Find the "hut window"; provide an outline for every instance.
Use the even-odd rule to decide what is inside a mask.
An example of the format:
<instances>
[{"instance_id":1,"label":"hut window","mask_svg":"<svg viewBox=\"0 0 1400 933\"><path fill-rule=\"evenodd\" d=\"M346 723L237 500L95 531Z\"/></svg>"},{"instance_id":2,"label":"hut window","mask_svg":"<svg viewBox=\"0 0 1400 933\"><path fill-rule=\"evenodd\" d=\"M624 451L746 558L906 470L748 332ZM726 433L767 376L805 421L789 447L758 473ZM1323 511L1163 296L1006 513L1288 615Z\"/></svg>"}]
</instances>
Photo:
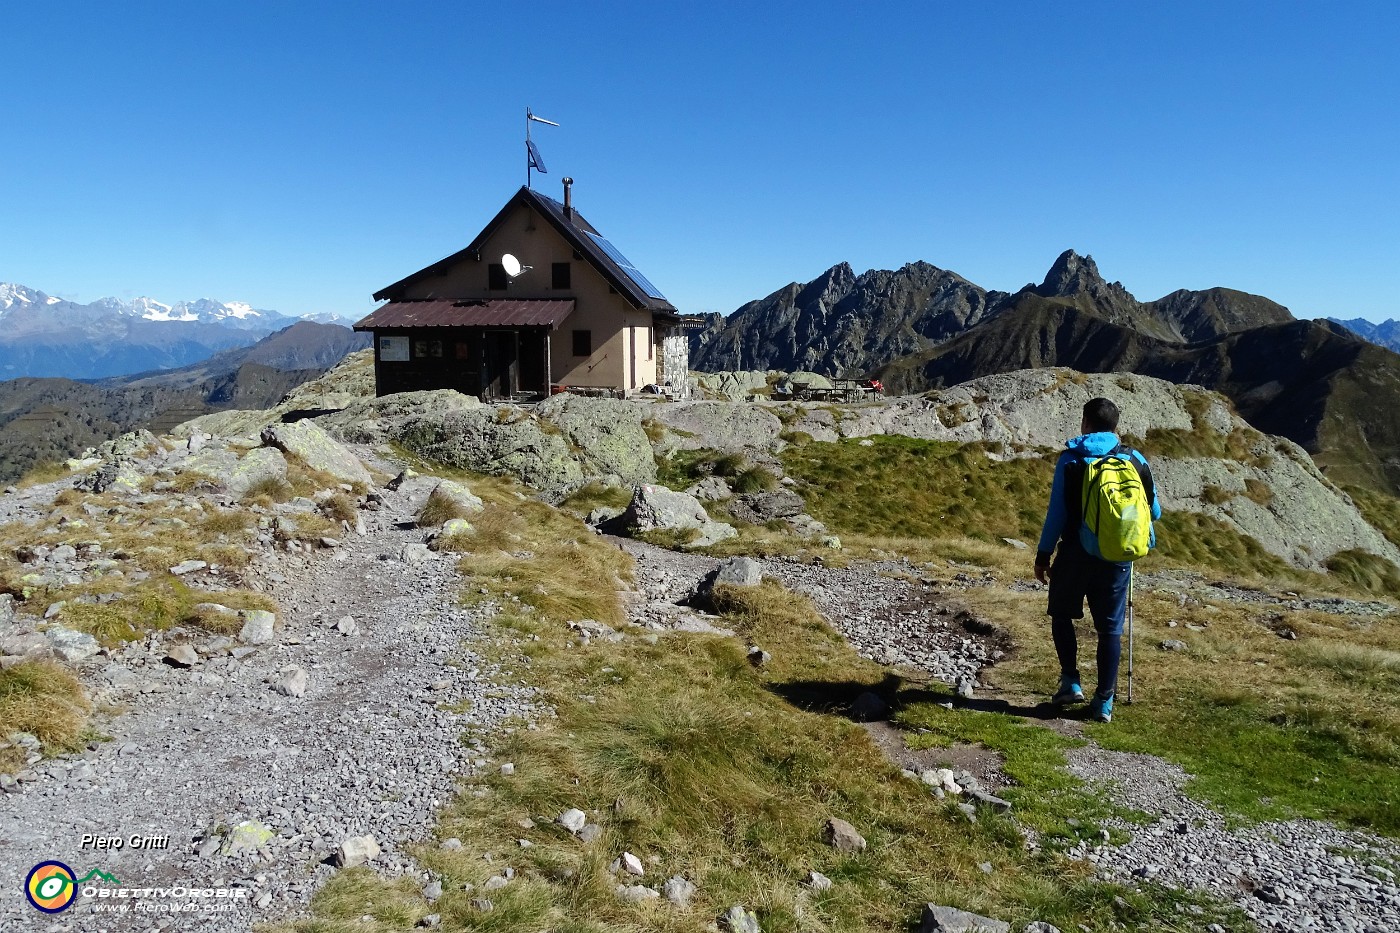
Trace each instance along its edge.
<instances>
[{"instance_id":1,"label":"hut window","mask_svg":"<svg viewBox=\"0 0 1400 933\"><path fill-rule=\"evenodd\" d=\"M573 355L577 357L586 357L592 355L591 330L572 330Z\"/></svg>"},{"instance_id":2,"label":"hut window","mask_svg":"<svg viewBox=\"0 0 1400 933\"><path fill-rule=\"evenodd\" d=\"M503 291L507 290L509 281L503 265L499 263L491 263L488 267L488 290L497 291Z\"/></svg>"},{"instance_id":3,"label":"hut window","mask_svg":"<svg viewBox=\"0 0 1400 933\"><path fill-rule=\"evenodd\" d=\"M419 359L428 357L428 340L414 340L414 357Z\"/></svg>"},{"instance_id":4,"label":"hut window","mask_svg":"<svg viewBox=\"0 0 1400 933\"><path fill-rule=\"evenodd\" d=\"M571 288L571 265L567 262L557 262L552 264L552 288L558 290L563 290Z\"/></svg>"}]
</instances>

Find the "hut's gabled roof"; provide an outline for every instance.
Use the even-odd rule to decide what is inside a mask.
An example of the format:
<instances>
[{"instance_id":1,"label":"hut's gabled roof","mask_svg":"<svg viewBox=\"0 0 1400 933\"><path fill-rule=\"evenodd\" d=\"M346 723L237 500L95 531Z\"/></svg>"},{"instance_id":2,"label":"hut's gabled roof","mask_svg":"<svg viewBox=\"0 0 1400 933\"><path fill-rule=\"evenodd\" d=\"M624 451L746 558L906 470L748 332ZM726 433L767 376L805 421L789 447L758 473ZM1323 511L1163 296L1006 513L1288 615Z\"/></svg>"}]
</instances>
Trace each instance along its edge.
<instances>
[{"instance_id":1,"label":"hut's gabled roof","mask_svg":"<svg viewBox=\"0 0 1400 933\"><path fill-rule=\"evenodd\" d=\"M562 204L527 187L522 187L466 248L376 292L373 296L375 300L400 300L409 286L425 277L440 274L463 260L480 261L482 246L518 205L523 204L545 218L585 260L597 270L613 288L639 310L648 310L665 315L677 315L677 310L643 274L575 209L567 216Z\"/></svg>"}]
</instances>

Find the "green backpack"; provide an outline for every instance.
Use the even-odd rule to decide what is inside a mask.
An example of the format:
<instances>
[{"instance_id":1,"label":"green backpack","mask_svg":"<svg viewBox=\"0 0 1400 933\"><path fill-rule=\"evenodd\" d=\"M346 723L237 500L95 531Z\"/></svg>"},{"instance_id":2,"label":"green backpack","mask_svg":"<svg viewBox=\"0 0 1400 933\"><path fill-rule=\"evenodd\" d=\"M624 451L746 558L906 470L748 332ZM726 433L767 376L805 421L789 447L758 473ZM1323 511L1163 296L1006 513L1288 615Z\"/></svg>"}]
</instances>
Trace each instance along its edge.
<instances>
[{"instance_id":1,"label":"green backpack","mask_svg":"<svg viewBox=\"0 0 1400 933\"><path fill-rule=\"evenodd\" d=\"M1081 497L1083 520L1080 529L1080 542L1089 554L1111 562L1132 562L1146 555L1152 544L1152 519L1149 489L1127 450L1121 446L1105 456L1085 459ZM1149 472L1145 481L1152 482Z\"/></svg>"}]
</instances>

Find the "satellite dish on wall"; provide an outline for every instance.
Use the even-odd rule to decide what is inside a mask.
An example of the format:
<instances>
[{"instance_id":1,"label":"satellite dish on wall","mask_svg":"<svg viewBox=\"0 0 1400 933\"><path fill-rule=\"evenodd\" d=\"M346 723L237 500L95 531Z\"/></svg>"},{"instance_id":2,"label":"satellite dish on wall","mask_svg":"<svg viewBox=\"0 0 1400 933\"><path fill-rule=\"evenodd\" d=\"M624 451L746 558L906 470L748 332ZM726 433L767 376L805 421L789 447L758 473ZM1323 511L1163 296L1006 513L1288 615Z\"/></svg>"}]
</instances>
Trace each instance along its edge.
<instances>
[{"instance_id":1,"label":"satellite dish on wall","mask_svg":"<svg viewBox=\"0 0 1400 933\"><path fill-rule=\"evenodd\" d=\"M533 268L530 266L522 265L518 259L511 254L507 253L502 256L501 264L508 277L512 279Z\"/></svg>"}]
</instances>

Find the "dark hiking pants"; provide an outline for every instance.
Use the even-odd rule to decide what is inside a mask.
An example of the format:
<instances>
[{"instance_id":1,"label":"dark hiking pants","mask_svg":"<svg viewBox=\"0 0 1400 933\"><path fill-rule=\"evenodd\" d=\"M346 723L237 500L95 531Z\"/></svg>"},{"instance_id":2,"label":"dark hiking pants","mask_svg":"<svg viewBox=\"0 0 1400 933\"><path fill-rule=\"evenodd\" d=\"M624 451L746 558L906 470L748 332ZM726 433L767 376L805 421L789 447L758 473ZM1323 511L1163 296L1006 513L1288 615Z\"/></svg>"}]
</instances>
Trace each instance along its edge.
<instances>
[{"instance_id":1,"label":"dark hiking pants","mask_svg":"<svg viewBox=\"0 0 1400 933\"><path fill-rule=\"evenodd\" d=\"M1062 547L1051 567L1049 588L1048 611L1052 621L1052 634L1063 676L1080 682L1077 658L1077 639L1074 621L1083 618L1086 601L1098 635L1096 694L1111 698L1115 691L1121 652L1121 637L1127 610L1131 564L1107 562L1094 557L1081 549Z\"/></svg>"}]
</instances>

